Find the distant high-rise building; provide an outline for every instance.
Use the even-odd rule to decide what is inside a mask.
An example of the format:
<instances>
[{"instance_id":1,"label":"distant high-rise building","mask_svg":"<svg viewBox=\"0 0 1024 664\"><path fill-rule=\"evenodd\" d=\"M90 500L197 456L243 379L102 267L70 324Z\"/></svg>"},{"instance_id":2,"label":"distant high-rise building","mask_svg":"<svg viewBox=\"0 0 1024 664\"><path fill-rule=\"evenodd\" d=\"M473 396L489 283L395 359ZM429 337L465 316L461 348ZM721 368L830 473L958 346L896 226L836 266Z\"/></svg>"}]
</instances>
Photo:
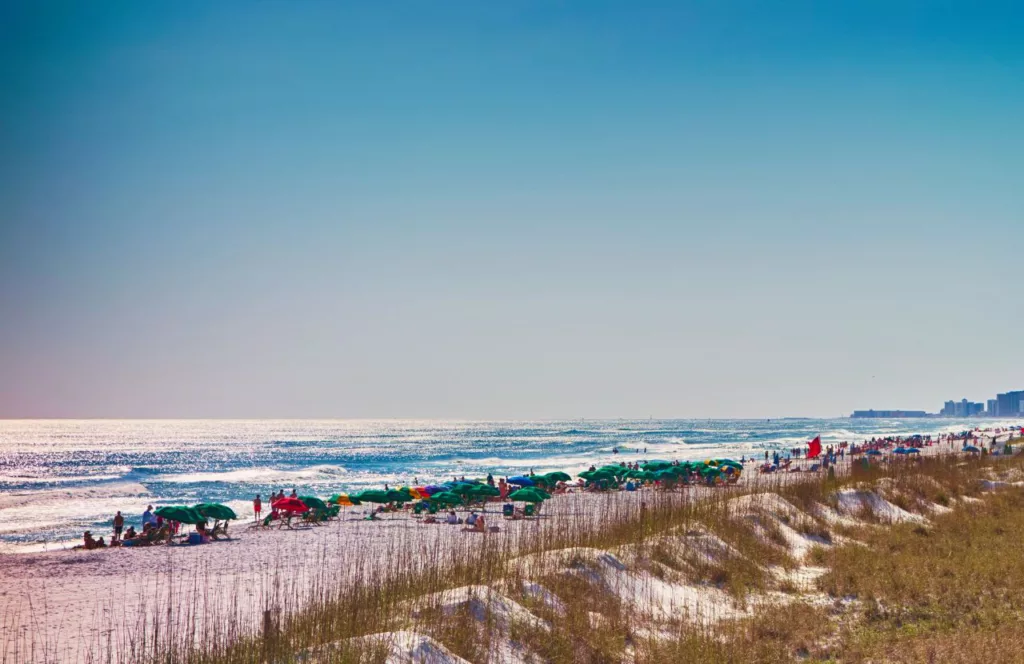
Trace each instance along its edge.
<instances>
[{"instance_id":1,"label":"distant high-rise building","mask_svg":"<svg viewBox=\"0 0 1024 664\"><path fill-rule=\"evenodd\" d=\"M998 403L996 399L989 399L987 402L986 415L992 417L996 416L997 412L997 405Z\"/></svg>"},{"instance_id":2,"label":"distant high-rise building","mask_svg":"<svg viewBox=\"0 0 1024 664\"><path fill-rule=\"evenodd\" d=\"M1013 391L997 395L996 414L1001 417L1010 417L1018 415L1022 412L1021 407L1024 400L1024 391Z\"/></svg>"},{"instance_id":3,"label":"distant high-rise building","mask_svg":"<svg viewBox=\"0 0 1024 664\"><path fill-rule=\"evenodd\" d=\"M985 404L978 402L972 402L966 399L958 401L947 401L939 414L944 417L955 417L960 418L977 416L983 413L985 409Z\"/></svg>"}]
</instances>

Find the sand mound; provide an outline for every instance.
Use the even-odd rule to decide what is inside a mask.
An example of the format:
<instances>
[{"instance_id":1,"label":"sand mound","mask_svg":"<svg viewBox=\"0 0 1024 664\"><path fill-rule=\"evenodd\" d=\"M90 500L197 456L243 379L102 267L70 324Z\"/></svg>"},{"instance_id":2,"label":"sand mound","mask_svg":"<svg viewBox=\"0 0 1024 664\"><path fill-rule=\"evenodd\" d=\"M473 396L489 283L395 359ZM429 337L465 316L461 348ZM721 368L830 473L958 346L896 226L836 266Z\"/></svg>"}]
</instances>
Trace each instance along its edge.
<instances>
[{"instance_id":1,"label":"sand mound","mask_svg":"<svg viewBox=\"0 0 1024 664\"><path fill-rule=\"evenodd\" d=\"M371 648L376 652L382 651L387 653L385 664L470 664L468 661L452 653L444 646L429 636L413 631L402 630L375 634L352 639L348 642ZM303 664L326 664L336 660L341 651L340 644L330 644L313 649L297 659Z\"/></svg>"},{"instance_id":2,"label":"sand mound","mask_svg":"<svg viewBox=\"0 0 1024 664\"><path fill-rule=\"evenodd\" d=\"M845 489L838 492L837 496L840 513L856 516L860 516L869 513L885 523L913 522L923 523L927 521L923 516L909 512L888 501L873 491L850 489Z\"/></svg>"},{"instance_id":3,"label":"sand mound","mask_svg":"<svg viewBox=\"0 0 1024 664\"><path fill-rule=\"evenodd\" d=\"M525 596L538 601L544 606L559 615L565 615L567 608L563 601L545 587L537 583L526 580L521 581L521 590Z\"/></svg>"},{"instance_id":4,"label":"sand mound","mask_svg":"<svg viewBox=\"0 0 1024 664\"><path fill-rule=\"evenodd\" d=\"M427 595L414 600L411 614L416 618L427 612L433 613L438 611L450 616L464 611L479 623L489 622L504 630L514 623L527 624L535 628L550 629L550 625L517 602L489 587L480 585L471 585Z\"/></svg>"}]
</instances>

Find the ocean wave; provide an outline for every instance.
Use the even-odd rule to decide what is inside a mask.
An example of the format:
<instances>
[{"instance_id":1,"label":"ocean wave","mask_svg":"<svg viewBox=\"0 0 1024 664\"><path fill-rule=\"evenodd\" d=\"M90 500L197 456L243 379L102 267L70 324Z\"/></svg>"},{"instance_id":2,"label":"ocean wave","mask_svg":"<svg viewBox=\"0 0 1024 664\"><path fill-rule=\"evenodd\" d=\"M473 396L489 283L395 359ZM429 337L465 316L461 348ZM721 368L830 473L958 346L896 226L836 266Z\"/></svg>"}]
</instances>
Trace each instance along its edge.
<instances>
[{"instance_id":1,"label":"ocean wave","mask_svg":"<svg viewBox=\"0 0 1024 664\"><path fill-rule=\"evenodd\" d=\"M331 465L319 465L300 469L289 470L270 468L248 468L225 471L196 472L158 475L151 479L155 482L181 484L225 483L234 484L265 484L273 482L279 483L297 481L305 483L320 481L329 481L346 475L350 472L343 467Z\"/></svg>"},{"instance_id":2,"label":"ocean wave","mask_svg":"<svg viewBox=\"0 0 1024 664\"><path fill-rule=\"evenodd\" d=\"M32 506L58 502L70 507L78 502L94 499L123 498L149 495L148 488L138 483L124 482L126 483L102 483L98 485L37 491L16 492L0 496L0 510Z\"/></svg>"}]
</instances>

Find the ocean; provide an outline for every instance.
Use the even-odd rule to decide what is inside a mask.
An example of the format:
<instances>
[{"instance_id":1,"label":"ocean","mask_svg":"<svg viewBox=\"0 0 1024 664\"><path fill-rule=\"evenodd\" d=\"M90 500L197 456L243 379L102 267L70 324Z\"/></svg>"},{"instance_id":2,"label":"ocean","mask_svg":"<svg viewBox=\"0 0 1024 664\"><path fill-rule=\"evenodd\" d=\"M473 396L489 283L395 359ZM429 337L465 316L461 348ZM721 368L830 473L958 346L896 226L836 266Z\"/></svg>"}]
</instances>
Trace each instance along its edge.
<instances>
[{"instance_id":1,"label":"ocean","mask_svg":"<svg viewBox=\"0 0 1024 664\"><path fill-rule=\"evenodd\" d=\"M474 477L563 470L574 474L592 464L653 458L686 460L720 456L737 458L800 446L818 434L825 445L842 441L858 442L876 435L931 434L1014 423L986 420L912 419L901 420L813 419L771 420L600 420L473 422L469 421L229 420L0 420L0 552L9 553L61 548L79 540L84 529L107 535L114 512L121 509L128 525L139 526L145 506L223 502L242 514L251 514L251 498L282 489L323 496L371 487L440 481L456 476Z\"/></svg>"}]
</instances>

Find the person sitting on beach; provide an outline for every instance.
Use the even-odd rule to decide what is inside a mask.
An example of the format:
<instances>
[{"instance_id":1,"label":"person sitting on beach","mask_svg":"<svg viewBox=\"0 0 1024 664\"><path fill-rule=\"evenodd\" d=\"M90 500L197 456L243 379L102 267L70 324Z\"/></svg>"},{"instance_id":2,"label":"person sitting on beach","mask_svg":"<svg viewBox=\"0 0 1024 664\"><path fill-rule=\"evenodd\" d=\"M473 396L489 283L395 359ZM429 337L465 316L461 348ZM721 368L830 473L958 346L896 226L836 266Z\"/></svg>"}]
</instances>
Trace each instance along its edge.
<instances>
[{"instance_id":1,"label":"person sitting on beach","mask_svg":"<svg viewBox=\"0 0 1024 664\"><path fill-rule=\"evenodd\" d=\"M133 526L129 526L127 530L125 531L124 536L124 540L136 539L137 534Z\"/></svg>"},{"instance_id":2,"label":"person sitting on beach","mask_svg":"<svg viewBox=\"0 0 1024 664\"><path fill-rule=\"evenodd\" d=\"M475 511L471 511L471 514L466 518L465 523L471 526L475 525L479 517Z\"/></svg>"},{"instance_id":3,"label":"person sitting on beach","mask_svg":"<svg viewBox=\"0 0 1024 664\"><path fill-rule=\"evenodd\" d=\"M85 531L83 535L83 547L87 550L93 550L96 546L96 542L92 536L91 531Z\"/></svg>"},{"instance_id":4,"label":"person sitting on beach","mask_svg":"<svg viewBox=\"0 0 1024 664\"><path fill-rule=\"evenodd\" d=\"M447 517L447 523L449 524L456 525L460 523L459 519L454 511L450 511Z\"/></svg>"},{"instance_id":5,"label":"person sitting on beach","mask_svg":"<svg viewBox=\"0 0 1024 664\"><path fill-rule=\"evenodd\" d=\"M105 542L103 537L102 536L97 539L95 543L95 548L107 548L107 546Z\"/></svg>"},{"instance_id":6,"label":"person sitting on beach","mask_svg":"<svg viewBox=\"0 0 1024 664\"><path fill-rule=\"evenodd\" d=\"M478 516L471 525L467 518L467 523L470 527L465 528L462 530L469 532L479 532L484 533L488 532L485 521L482 515Z\"/></svg>"}]
</instances>

